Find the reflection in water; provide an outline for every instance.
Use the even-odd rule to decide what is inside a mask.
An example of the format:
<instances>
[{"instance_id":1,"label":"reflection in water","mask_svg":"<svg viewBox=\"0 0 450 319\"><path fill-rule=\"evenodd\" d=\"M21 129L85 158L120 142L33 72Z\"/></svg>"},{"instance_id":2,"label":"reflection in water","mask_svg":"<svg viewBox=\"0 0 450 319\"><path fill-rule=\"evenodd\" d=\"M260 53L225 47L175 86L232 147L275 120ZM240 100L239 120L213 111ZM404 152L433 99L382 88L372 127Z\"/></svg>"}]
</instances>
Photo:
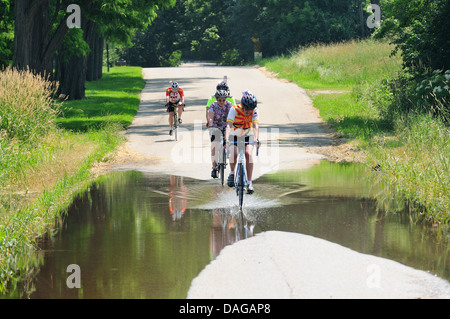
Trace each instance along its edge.
<instances>
[{"instance_id":1,"label":"reflection in water","mask_svg":"<svg viewBox=\"0 0 450 319\"><path fill-rule=\"evenodd\" d=\"M169 197L169 210L173 220L175 221L181 219L186 210L187 204L187 192L188 194L187 188L184 184L182 177L172 175L170 176Z\"/></svg>"},{"instance_id":2,"label":"reflection in water","mask_svg":"<svg viewBox=\"0 0 450 319\"><path fill-rule=\"evenodd\" d=\"M241 219L239 213L233 213L232 208L224 208L222 209L216 209L212 210L213 222L210 232L210 243L212 258L214 259L218 256L220 252L225 246L230 245L242 239L245 239L253 236L254 223L253 222Z\"/></svg>"},{"instance_id":3,"label":"reflection in water","mask_svg":"<svg viewBox=\"0 0 450 319\"><path fill-rule=\"evenodd\" d=\"M297 232L325 239L364 253L385 257L419 269L427 270L450 280L450 247L448 237L431 228L412 223L407 214L385 216L370 193L370 186L364 184L355 166L333 165L325 163L305 172L291 172L268 175L256 181L258 193L245 197L244 221L239 218L236 195L233 190L219 186L214 182L199 181L175 176L146 175L140 172L117 172L104 177L74 202L57 233L52 237L43 238L40 245L44 263L34 281L34 292L30 293L30 298L185 298L191 282L209 262L215 258L224 247L263 231L274 230ZM66 284L68 274L66 270L69 264L78 264L81 270L81 289L69 289Z\"/></svg>"}]
</instances>

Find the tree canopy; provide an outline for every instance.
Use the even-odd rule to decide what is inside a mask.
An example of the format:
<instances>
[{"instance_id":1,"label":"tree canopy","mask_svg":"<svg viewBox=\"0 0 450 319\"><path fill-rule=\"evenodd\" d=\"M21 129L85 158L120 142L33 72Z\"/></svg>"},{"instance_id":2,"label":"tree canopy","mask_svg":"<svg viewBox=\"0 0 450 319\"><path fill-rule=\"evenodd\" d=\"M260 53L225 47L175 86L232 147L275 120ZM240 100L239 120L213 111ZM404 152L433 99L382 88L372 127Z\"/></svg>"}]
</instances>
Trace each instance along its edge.
<instances>
[{"instance_id":1,"label":"tree canopy","mask_svg":"<svg viewBox=\"0 0 450 319\"><path fill-rule=\"evenodd\" d=\"M14 23L14 34L13 65L19 69L29 69L36 73L49 75L60 82L60 92L70 99L84 98L84 80L89 79L94 80L101 77L101 70L103 47L104 40L125 45L131 45L131 40L136 30L146 28L156 16L156 10L169 7L175 5L175 0L166 1L162 0L117 0L113 1L99 0L17 0L13 1L1 0L0 12L5 19L4 23L0 24L1 30L11 30L11 24ZM81 26L80 30L69 29L66 21L71 13L66 11L70 3L80 6ZM8 54L12 44L7 42L8 37L2 35L0 42L0 52L3 66L8 63L3 62L10 58ZM14 5L14 14L12 17L11 10Z\"/></svg>"},{"instance_id":2,"label":"tree canopy","mask_svg":"<svg viewBox=\"0 0 450 319\"><path fill-rule=\"evenodd\" d=\"M135 63L155 66L167 64L169 52L180 51L184 59L220 60L227 51L236 51L241 60L252 60L255 44L260 48L265 56L270 56L287 53L301 45L305 45L314 42L337 42L360 37L360 12L368 1L348 0L318 0L314 1L300 0L216 0L208 1L178 0L175 7L161 13L148 30L138 33L134 39L135 46L126 53L128 59Z\"/></svg>"}]
</instances>

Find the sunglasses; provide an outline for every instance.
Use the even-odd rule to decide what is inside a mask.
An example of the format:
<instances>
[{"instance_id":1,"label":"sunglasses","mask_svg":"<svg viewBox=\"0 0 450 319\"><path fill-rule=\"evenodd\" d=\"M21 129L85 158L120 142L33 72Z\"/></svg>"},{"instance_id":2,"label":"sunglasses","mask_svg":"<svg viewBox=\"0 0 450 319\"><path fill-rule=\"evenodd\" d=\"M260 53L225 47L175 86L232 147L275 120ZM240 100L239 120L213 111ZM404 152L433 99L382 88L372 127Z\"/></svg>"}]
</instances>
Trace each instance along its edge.
<instances>
[{"instance_id":1,"label":"sunglasses","mask_svg":"<svg viewBox=\"0 0 450 319\"><path fill-rule=\"evenodd\" d=\"M225 99L217 99L218 102L224 102L227 100Z\"/></svg>"}]
</instances>

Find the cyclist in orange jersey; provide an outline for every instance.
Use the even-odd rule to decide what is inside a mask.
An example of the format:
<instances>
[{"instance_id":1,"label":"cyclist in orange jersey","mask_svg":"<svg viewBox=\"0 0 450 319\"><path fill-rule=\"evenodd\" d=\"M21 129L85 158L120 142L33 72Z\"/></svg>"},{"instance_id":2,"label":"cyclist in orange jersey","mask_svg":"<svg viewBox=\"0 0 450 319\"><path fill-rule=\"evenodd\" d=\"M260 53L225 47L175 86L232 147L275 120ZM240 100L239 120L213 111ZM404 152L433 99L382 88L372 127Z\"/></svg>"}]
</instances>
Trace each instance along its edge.
<instances>
[{"instance_id":1,"label":"cyclist in orange jersey","mask_svg":"<svg viewBox=\"0 0 450 319\"><path fill-rule=\"evenodd\" d=\"M241 104L239 104L230 109L228 116L225 137L228 145L231 137L233 143L230 147L230 173L227 180L228 187L234 187L234 173L238 151L237 146L233 144L240 138L245 139L245 142L247 142L259 144L259 116L257 106L257 98L249 91L247 90L243 92L243 96L241 100ZM252 183L252 176L254 164L253 161L253 144L247 144L245 148L246 168L248 182L247 189L247 194L252 194L254 190Z\"/></svg>"}]
</instances>

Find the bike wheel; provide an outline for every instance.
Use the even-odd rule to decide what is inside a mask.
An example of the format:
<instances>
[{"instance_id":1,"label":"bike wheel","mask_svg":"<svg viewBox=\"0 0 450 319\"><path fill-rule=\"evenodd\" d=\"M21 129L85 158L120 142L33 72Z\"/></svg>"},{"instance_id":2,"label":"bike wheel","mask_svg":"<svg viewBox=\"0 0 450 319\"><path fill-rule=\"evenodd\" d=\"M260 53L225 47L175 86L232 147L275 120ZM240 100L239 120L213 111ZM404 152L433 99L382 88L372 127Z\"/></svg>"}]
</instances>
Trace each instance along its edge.
<instances>
[{"instance_id":1,"label":"bike wheel","mask_svg":"<svg viewBox=\"0 0 450 319\"><path fill-rule=\"evenodd\" d=\"M244 168L243 164L239 164L239 175L238 186L239 192L238 190L239 202L239 207L242 212L243 201L244 189Z\"/></svg>"},{"instance_id":2,"label":"bike wheel","mask_svg":"<svg viewBox=\"0 0 450 319\"><path fill-rule=\"evenodd\" d=\"M177 119L178 121L177 116L175 112L173 117L174 119L173 129L175 141L177 141Z\"/></svg>"},{"instance_id":3,"label":"bike wheel","mask_svg":"<svg viewBox=\"0 0 450 319\"><path fill-rule=\"evenodd\" d=\"M225 148L222 147L222 157L219 161L219 172L221 181L221 185L224 186L225 171L226 159L226 152Z\"/></svg>"},{"instance_id":4,"label":"bike wheel","mask_svg":"<svg viewBox=\"0 0 450 319\"><path fill-rule=\"evenodd\" d=\"M220 179L222 187L224 186L224 164L222 163L219 164L219 169Z\"/></svg>"}]
</instances>

